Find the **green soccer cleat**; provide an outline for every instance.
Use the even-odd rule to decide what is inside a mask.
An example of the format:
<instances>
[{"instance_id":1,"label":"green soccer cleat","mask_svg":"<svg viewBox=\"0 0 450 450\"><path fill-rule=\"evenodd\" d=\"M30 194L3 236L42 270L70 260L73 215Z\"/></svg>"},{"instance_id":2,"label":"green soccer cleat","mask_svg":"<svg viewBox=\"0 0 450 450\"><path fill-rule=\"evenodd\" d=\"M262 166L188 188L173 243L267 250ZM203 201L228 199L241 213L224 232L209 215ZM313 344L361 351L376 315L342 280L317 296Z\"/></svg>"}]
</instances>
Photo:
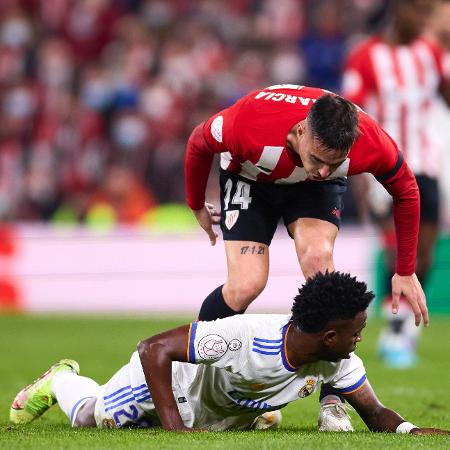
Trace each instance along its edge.
<instances>
[{"instance_id":1,"label":"green soccer cleat","mask_svg":"<svg viewBox=\"0 0 450 450\"><path fill-rule=\"evenodd\" d=\"M76 361L68 359L63 359L53 365L41 376L32 383L21 390L16 396L12 404L10 411L10 421L14 424L27 424L39 417L58 401L51 392L51 382L56 373L68 371L67 372L79 373L79 365Z\"/></svg>"}]
</instances>

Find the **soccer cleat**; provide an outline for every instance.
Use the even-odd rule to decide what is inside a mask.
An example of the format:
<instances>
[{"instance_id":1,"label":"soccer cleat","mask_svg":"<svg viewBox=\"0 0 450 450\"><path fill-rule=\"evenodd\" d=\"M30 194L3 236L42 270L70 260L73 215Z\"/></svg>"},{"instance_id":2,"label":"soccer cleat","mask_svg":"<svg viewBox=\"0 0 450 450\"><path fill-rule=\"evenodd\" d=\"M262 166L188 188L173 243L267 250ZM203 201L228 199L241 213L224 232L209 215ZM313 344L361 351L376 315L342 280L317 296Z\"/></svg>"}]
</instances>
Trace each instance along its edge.
<instances>
[{"instance_id":1,"label":"soccer cleat","mask_svg":"<svg viewBox=\"0 0 450 450\"><path fill-rule=\"evenodd\" d=\"M320 405L320 409L318 421L319 431L331 432L354 431L352 426L350 417L347 412L348 406L339 399L339 397L332 395L334 396L328 396L323 399ZM327 397L331 397L333 398L327 401Z\"/></svg>"},{"instance_id":2,"label":"soccer cleat","mask_svg":"<svg viewBox=\"0 0 450 450\"><path fill-rule=\"evenodd\" d=\"M53 365L42 375L31 384L22 389L16 396L12 404L10 411L10 421L14 424L24 424L29 423L39 417L57 402L51 390L51 384L52 380L57 373L64 372L68 372L79 373L79 365L76 361L68 359L63 359Z\"/></svg>"},{"instance_id":3,"label":"soccer cleat","mask_svg":"<svg viewBox=\"0 0 450 450\"><path fill-rule=\"evenodd\" d=\"M378 353L386 365L391 368L398 369L407 369L417 365L417 357L415 353L414 348L408 336L401 334L396 334L389 331L385 331L380 338L378 346Z\"/></svg>"},{"instance_id":4,"label":"soccer cleat","mask_svg":"<svg viewBox=\"0 0 450 450\"><path fill-rule=\"evenodd\" d=\"M257 430L265 430L271 428L277 428L281 423L282 419L282 415L280 410L274 410L276 411L271 411L264 413L256 418L252 425L252 429Z\"/></svg>"}]
</instances>

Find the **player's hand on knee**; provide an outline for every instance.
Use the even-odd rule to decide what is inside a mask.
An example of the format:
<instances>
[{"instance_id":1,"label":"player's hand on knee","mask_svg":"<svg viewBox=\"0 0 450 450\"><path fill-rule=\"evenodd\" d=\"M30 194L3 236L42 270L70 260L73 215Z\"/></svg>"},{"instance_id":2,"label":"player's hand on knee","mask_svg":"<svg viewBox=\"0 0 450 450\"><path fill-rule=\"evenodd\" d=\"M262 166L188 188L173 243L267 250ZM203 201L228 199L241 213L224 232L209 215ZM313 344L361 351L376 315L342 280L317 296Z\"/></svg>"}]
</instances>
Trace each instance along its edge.
<instances>
[{"instance_id":1,"label":"player's hand on knee","mask_svg":"<svg viewBox=\"0 0 450 450\"><path fill-rule=\"evenodd\" d=\"M193 211L196 218L198 222L208 235L211 243L211 245L215 245L218 234L213 230L212 225L220 224L220 212L210 203L205 203L204 207L199 210Z\"/></svg>"},{"instance_id":2,"label":"player's hand on knee","mask_svg":"<svg viewBox=\"0 0 450 450\"><path fill-rule=\"evenodd\" d=\"M423 317L425 327L429 325L429 318L425 295L421 285L415 274L408 276L402 276L395 274L392 279L392 310L393 314L398 313L400 298L403 295L408 301L415 316L415 323L417 327Z\"/></svg>"}]
</instances>

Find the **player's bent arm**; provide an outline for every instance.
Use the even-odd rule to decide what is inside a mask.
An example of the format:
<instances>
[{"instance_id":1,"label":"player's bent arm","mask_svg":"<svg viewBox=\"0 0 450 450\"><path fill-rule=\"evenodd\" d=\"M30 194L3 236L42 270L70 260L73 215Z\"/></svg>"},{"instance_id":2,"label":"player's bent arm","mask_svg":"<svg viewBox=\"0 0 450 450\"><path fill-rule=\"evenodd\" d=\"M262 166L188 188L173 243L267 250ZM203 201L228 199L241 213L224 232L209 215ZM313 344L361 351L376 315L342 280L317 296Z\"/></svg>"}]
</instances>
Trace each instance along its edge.
<instances>
[{"instance_id":1,"label":"player's bent arm","mask_svg":"<svg viewBox=\"0 0 450 450\"><path fill-rule=\"evenodd\" d=\"M392 410L383 406L378 399L367 379L364 384L357 390L351 393L345 395L345 397L358 413L370 430L376 432L389 432L406 433L422 435L429 434L442 434L449 435L450 431L433 428L420 428L413 425L403 419L399 414Z\"/></svg>"},{"instance_id":2,"label":"player's bent arm","mask_svg":"<svg viewBox=\"0 0 450 450\"><path fill-rule=\"evenodd\" d=\"M203 129L204 123L200 123L193 131L189 139L186 147L185 162L186 201L189 207L195 211L201 210L204 206L205 200L205 192L215 152L207 143L203 135Z\"/></svg>"},{"instance_id":3,"label":"player's bent arm","mask_svg":"<svg viewBox=\"0 0 450 450\"><path fill-rule=\"evenodd\" d=\"M147 385L152 396L156 411L161 421L163 429L177 431L190 431L191 429L185 426L179 413L176 401L173 394L172 387L172 361L176 361L187 362L187 356L186 350L188 344L189 324L157 335L140 342L137 347L144 373Z\"/></svg>"},{"instance_id":4,"label":"player's bent arm","mask_svg":"<svg viewBox=\"0 0 450 450\"><path fill-rule=\"evenodd\" d=\"M405 421L402 417L395 412L383 406L376 396L367 379L364 384L357 390L351 393L345 395L346 400L353 406L367 426L371 431L380 432L395 432L398 426Z\"/></svg>"}]
</instances>

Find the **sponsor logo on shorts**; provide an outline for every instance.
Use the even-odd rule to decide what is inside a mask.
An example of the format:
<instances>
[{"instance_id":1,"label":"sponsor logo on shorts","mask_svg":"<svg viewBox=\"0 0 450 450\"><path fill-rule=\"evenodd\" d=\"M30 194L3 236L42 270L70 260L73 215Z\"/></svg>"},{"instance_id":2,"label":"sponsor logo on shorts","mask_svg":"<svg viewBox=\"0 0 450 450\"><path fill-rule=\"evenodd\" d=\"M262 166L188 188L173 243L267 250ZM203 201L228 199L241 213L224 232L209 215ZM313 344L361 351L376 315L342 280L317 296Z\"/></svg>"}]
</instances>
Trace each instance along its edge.
<instances>
[{"instance_id":1,"label":"sponsor logo on shorts","mask_svg":"<svg viewBox=\"0 0 450 450\"><path fill-rule=\"evenodd\" d=\"M198 344L198 353L201 358L205 360L220 359L227 351L228 347L228 343L219 335L212 334L206 336L202 338Z\"/></svg>"},{"instance_id":2,"label":"sponsor logo on shorts","mask_svg":"<svg viewBox=\"0 0 450 450\"><path fill-rule=\"evenodd\" d=\"M236 223L239 216L239 210L235 210L231 211L226 211L226 215L225 222L226 227L230 230L235 224Z\"/></svg>"},{"instance_id":3,"label":"sponsor logo on shorts","mask_svg":"<svg viewBox=\"0 0 450 450\"><path fill-rule=\"evenodd\" d=\"M342 218L341 217L341 211L336 207L334 207L331 212L331 214L335 216L338 219Z\"/></svg>"},{"instance_id":4,"label":"sponsor logo on shorts","mask_svg":"<svg viewBox=\"0 0 450 450\"><path fill-rule=\"evenodd\" d=\"M240 349L242 345L241 341L237 340L239 339L234 339L229 342L228 347L230 351L236 351Z\"/></svg>"},{"instance_id":5,"label":"sponsor logo on shorts","mask_svg":"<svg viewBox=\"0 0 450 450\"><path fill-rule=\"evenodd\" d=\"M307 397L313 393L316 384L316 380L312 378L310 378L306 380L306 384L299 390L298 395L301 398Z\"/></svg>"}]
</instances>

